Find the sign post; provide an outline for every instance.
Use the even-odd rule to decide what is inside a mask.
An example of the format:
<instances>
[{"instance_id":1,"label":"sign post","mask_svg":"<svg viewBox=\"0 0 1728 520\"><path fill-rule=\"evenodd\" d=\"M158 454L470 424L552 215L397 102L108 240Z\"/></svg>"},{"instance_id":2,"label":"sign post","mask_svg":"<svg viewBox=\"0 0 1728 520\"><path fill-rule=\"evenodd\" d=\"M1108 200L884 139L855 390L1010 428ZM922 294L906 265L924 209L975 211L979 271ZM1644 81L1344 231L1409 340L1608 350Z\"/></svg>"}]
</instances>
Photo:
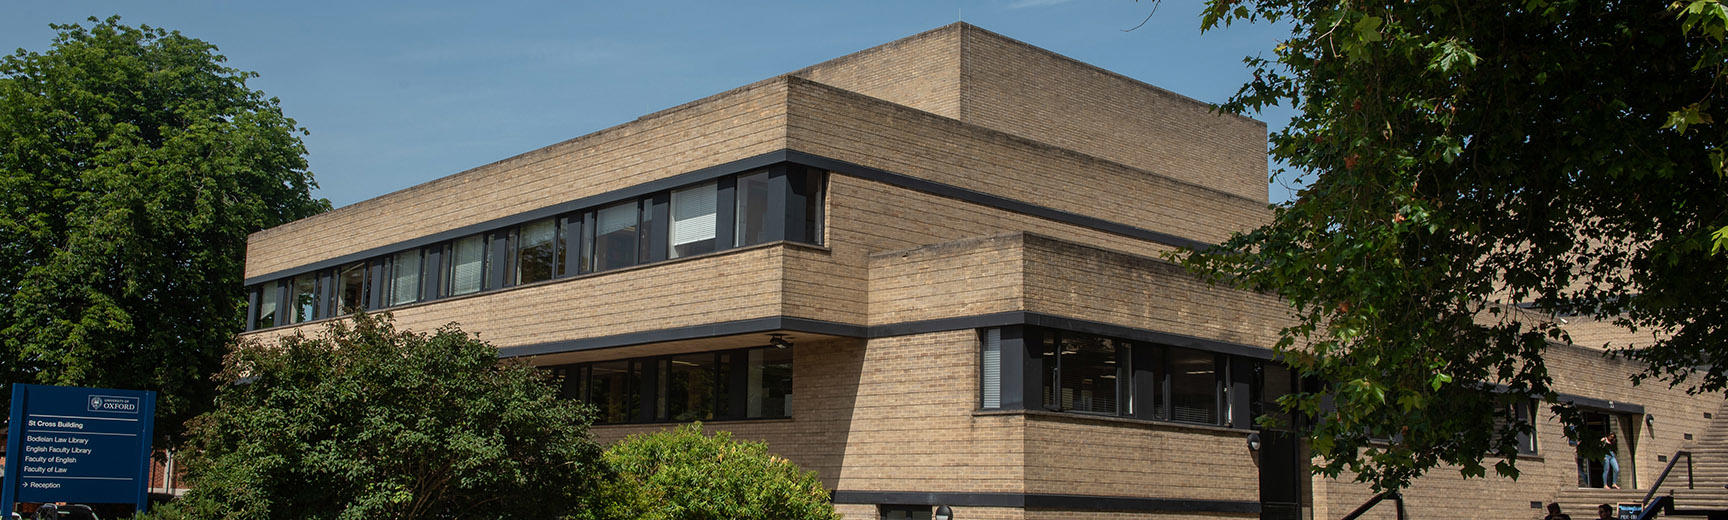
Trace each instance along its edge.
<instances>
[{"instance_id":1,"label":"sign post","mask_svg":"<svg viewBox=\"0 0 1728 520\"><path fill-rule=\"evenodd\" d=\"M155 398L156 392L21 384L12 384L10 420L7 430L7 459L0 494L0 519L9 518L18 502L134 503L140 512L146 510Z\"/></svg>"}]
</instances>

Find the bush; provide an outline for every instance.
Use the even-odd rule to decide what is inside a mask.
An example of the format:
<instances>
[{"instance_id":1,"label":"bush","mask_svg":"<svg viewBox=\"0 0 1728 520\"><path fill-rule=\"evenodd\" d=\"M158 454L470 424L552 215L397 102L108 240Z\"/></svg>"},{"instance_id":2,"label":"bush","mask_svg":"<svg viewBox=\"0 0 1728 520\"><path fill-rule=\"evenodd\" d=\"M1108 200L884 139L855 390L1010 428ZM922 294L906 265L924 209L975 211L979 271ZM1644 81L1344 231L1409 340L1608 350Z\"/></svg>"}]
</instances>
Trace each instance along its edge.
<instances>
[{"instance_id":1,"label":"bush","mask_svg":"<svg viewBox=\"0 0 1728 520\"><path fill-rule=\"evenodd\" d=\"M516 363L499 363L494 348L450 325L430 335L395 330L388 315L362 315L330 325L319 337L289 336L272 346L243 343L225 358L216 410L194 420L185 465L192 492L152 516L177 519L426 518L552 518L573 515L595 487L600 451L587 432L590 420L584 406L558 399L556 389L535 369Z\"/></svg>"},{"instance_id":2,"label":"bush","mask_svg":"<svg viewBox=\"0 0 1728 520\"><path fill-rule=\"evenodd\" d=\"M768 453L765 443L734 441L726 431L704 436L698 423L659 433L632 436L604 452L603 459L611 475L602 485L589 512L601 520L650 519L681 520L736 519L839 520L828 493L810 471L804 471L785 459Z\"/></svg>"}]
</instances>

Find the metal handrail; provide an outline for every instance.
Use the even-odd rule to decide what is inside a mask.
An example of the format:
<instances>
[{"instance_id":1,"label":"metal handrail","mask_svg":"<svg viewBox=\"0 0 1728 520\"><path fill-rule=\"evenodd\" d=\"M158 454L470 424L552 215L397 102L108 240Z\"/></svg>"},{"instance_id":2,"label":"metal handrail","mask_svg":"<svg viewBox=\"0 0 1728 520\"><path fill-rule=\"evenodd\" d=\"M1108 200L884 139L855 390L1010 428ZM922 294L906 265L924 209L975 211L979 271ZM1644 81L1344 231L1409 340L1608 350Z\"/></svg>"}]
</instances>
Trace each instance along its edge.
<instances>
[{"instance_id":1,"label":"metal handrail","mask_svg":"<svg viewBox=\"0 0 1728 520\"><path fill-rule=\"evenodd\" d=\"M1657 515L1659 510L1663 514L1672 516L1674 512L1674 502L1672 496L1656 497L1654 502L1647 501L1639 515L1638 520L1653 520Z\"/></svg>"},{"instance_id":2,"label":"metal handrail","mask_svg":"<svg viewBox=\"0 0 1728 520\"><path fill-rule=\"evenodd\" d=\"M1677 450L1649 489L1647 493L1640 502L1646 510L1651 509L1651 501L1657 490L1661 487L1682 455L1687 460L1687 489L1694 489L1693 461L1692 454L1687 450Z\"/></svg>"},{"instance_id":3,"label":"metal handrail","mask_svg":"<svg viewBox=\"0 0 1728 520\"><path fill-rule=\"evenodd\" d=\"M1342 518L1341 520L1355 520L1377 505L1385 499L1389 498L1393 500L1396 508L1396 518L1399 520L1405 520L1406 516L1404 502L1401 495L1394 491L1388 491L1376 495Z\"/></svg>"}]
</instances>

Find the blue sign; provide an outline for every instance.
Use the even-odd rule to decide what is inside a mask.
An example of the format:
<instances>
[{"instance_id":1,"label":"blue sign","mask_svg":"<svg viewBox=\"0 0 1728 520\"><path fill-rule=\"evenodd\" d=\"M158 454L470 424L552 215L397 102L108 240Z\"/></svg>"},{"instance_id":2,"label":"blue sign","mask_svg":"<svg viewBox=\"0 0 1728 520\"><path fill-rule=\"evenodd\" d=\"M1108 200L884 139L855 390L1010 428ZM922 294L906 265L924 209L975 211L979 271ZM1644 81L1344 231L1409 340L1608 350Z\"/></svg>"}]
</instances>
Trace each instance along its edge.
<instances>
[{"instance_id":1,"label":"blue sign","mask_svg":"<svg viewBox=\"0 0 1728 520\"><path fill-rule=\"evenodd\" d=\"M146 508L155 397L155 392L90 388L13 384L4 479L0 497L0 518L9 518L17 502L134 503L140 512Z\"/></svg>"}]
</instances>

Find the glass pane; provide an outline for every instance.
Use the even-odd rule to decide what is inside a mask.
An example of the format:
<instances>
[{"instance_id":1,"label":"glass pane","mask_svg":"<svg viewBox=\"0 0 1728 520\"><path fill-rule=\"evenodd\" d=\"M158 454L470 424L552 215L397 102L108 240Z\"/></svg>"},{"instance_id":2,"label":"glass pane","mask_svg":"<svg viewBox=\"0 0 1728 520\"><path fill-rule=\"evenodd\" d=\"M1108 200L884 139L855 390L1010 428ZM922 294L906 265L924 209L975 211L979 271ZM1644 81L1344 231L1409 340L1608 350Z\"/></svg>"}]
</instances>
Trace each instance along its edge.
<instances>
[{"instance_id":1,"label":"glass pane","mask_svg":"<svg viewBox=\"0 0 1728 520\"><path fill-rule=\"evenodd\" d=\"M316 286L316 274L304 274L294 278L291 284L292 288L291 299L293 306L293 323L300 323L316 318L316 310L317 298L315 290Z\"/></svg>"},{"instance_id":2,"label":"glass pane","mask_svg":"<svg viewBox=\"0 0 1728 520\"><path fill-rule=\"evenodd\" d=\"M623 423L631 420L636 409L639 395L638 386L629 361L609 361L590 365L588 396L590 404L596 407L596 423Z\"/></svg>"},{"instance_id":3,"label":"glass pane","mask_svg":"<svg viewBox=\"0 0 1728 520\"><path fill-rule=\"evenodd\" d=\"M1294 391L1294 378L1292 372L1284 366L1269 362L1260 363L1262 374L1261 381L1263 382L1252 402L1258 405L1255 411L1255 421L1262 415L1271 417L1276 420L1279 428L1291 428L1291 416L1277 403L1278 399Z\"/></svg>"},{"instance_id":4,"label":"glass pane","mask_svg":"<svg viewBox=\"0 0 1728 520\"><path fill-rule=\"evenodd\" d=\"M792 349L763 348L750 350L747 371L747 417L756 418L790 417L792 410Z\"/></svg>"},{"instance_id":5,"label":"glass pane","mask_svg":"<svg viewBox=\"0 0 1728 520\"><path fill-rule=\"evenodd\" d=\"M997 328L983 330L981 341L982 352L981 357L980 383L981 387L981 408L992 409L1001 408L1001 329Z\"/></svg>"},{"instance_id":6,"label":"glass pane","mask_svg":"<svg viewBox=\"0 0 1728 520\"><path fill-rule=\"evenodd\" d=\"M257 328L264 328L276 326L277 322L276 316L280 294L277 281L262 283L258 300L258 307L256 324Z\"/></svg>"},{"instance_id":7,"label":"glass pane","mask_svg":"<svg viewBox=\"0 0 1728 520\"><path fill-rule=\"evenodd\" d=\"M450 263L450 269L447 275L447 295L461 295L479 291L482 285L485 243L483 235L475 235L456 240L452 243Z\"/></svg>"},{"instance_id":8,"label":"glass pane","mask_svg":"<svg viewBox=\"0 0 1728 520\"><path fill-rule=\"evenodd\" d=\"M740 176L737 180L736 193L736 223L735 246L743 246L767 242L766 232L769 192L768 176L766 172L752 174Z\"/></svg>"},{"instance_id":9,"label":"glass pane","mask_svg":"<svg viewBox=\"0 0 1728 520\"><path fill-rule=\"evenodd\" d=\"M400 253L393 256L391 268L391 287L388 305L402 305L418 301L421 267L421 251L417 249Z\"/></svg>"},{"instance_id":10,"label":"glass pane","mask_svg":"<svg viewBox=\"0 0 1728 520\"><path fill-rule=\"evenodd\" d=\"M554 241L557 227L551 218L522 225L519 231L517 263L517 284L528 283L551 279L555 270Z\"/></svg>"},{"instance_id":11,"label":"glass pane","mask_svg":"<svg viewBox=\"0 0 1728 520\"><path fill-rule=\"evenodd\" d=\"M594 242L594 264L597 271L631 266L637 264L638 238L638 205L636 201L629 201L600 209L596 213L596 236Z\"/></svg>"},{"instance_id":12,"label":"glass pane","mask_svg":"<svg viewBox=\"0 0 1728 520\"><path fill-rule=\"evenodd\" d=\"M1218 369L1217 356L1212 353L1179 348L1168 348L1168 374L1171 390L1170 395L1173 420L1211 424L1215 424L1219 421L1218 400Z\"/></svg>"},{"instance_id":13,"label":"glass pane","mask_svg":"<svg viewBox=\"0 0 1728 520\"><path fill-rule=\"evenodd\" d=\"M676 190L671 193L671 221L669 231L669 245L668 258L674 258L710 252L716 250L717 183L711 182L680 190Z\"/></svg>"},{"instance_id":14,"label":"glass pane","mask_svg":"<svg viewBox=\"0 0 1728 520\"><path fill-rule=\"evenodd\" d=\"M1057 399L1059 384L1057 380L1058 372L1058 351L1056 344L1058 333L1054 331L1042 330L1037 333L1039 351L1042 359L1042 371L1041 378L1042 402L1045 410L1061 410L1061 405Z\"/></svg>"},{"instance_id":15,"label":"glass pane","mask_svg":"<svg viewBox=\"0 0 1728 520\"><path fill-rule=\"evenodd\" d=\"M801 238L802 241L814 244L822 244L824 235L823 231L824 183L825 173L813 170L804 177L808 185L805 192L807 196L805 200L806 204L804 211L806 236Z\"/></svg>"},{"instance_id":16,"label":"glass pane","mask_svg":"<svg viewBox=\"0 0 1728 520\"><path fill-rule=\"evenodd\" d=\"M362 261L339 268L337 275L338 290L336 294L336 308L338 313L346 314L365 309L365 297L366 263Z\"/></svg>"},{"instance_id":17,"label":"glass pane","mask_svg":"<svg viewBox=\"0 0 1728 520\"><path fill-rule=\"evenodd\" d=\"M1107 338L1075 333L1062 333L1060 343L1060 369L1062 410L1092 413L1117 414L1119 399L1118 384L1124 364L1119 362L1115 341Z\"/></svg>"},{"instance_id":18,"label":"glass pane","mask_svg":"<svg viewBox=\"0 0 1728 520\"><path fill-rule=\"evenodd\" d=\"M715 355L711 353L698 353L671 357L663 362L659 382L661 407L658 416L663 419L682 422L686 421L709 420L714 418L717 368L715 364Z\"/></svg>"},{"instance_id":19,"label":"glass pane","mask_svg":"<svg viewBox=\"0 0 1728 520\"><path fill-rule=\"evenodd\" d=\"M933 511L931 506L881 506L881 514L880 516L882 520L931 520Z\"/></svg>"}]
</instances>

